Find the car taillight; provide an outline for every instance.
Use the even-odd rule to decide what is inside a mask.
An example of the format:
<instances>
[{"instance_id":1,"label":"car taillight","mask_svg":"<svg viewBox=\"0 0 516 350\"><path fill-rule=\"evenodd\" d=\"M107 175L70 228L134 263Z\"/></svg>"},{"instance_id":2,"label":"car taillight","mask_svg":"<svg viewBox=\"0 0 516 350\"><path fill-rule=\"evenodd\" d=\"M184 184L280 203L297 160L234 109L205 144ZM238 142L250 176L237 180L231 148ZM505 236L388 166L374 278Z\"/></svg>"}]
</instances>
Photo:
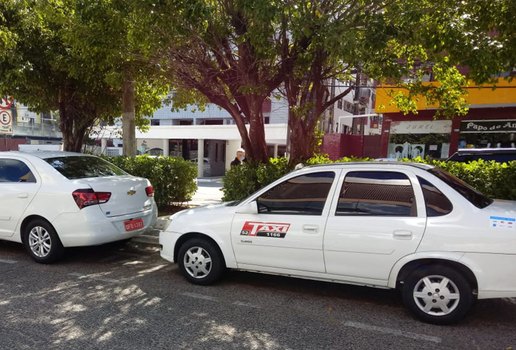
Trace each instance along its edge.
<instances>
[{"instance_id":1,"label":"car taillight","mask_svg":"<svg viewBox=\"0 0 516 350\"><path fill-rule=\"evenodd\" d=\"M108 202L111 196L111 192L96 192L91 189L78 189L72 193L73 198L80 209L89 206L97 204L102 204Z\"/></svg>"},{"instance_id":2,"label":"car taillight","mask_svg":"<svg viewBox=\"0 0 516 350\"><path fill-rule=\"evenodd\" d=\"M153 186L149 186L145 188L146 193L148 197L153 197L154 195L154 190Z\"/></svg>"}]
</instances>

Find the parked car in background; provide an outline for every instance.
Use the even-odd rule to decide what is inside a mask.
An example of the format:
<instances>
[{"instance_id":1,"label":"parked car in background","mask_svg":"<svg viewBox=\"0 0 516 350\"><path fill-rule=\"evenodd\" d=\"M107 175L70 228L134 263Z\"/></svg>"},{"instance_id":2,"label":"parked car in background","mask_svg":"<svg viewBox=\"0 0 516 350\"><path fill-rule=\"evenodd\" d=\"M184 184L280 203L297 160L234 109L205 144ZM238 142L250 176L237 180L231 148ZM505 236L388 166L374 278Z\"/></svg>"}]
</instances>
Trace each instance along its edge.
<instances>
[{"instance_id":1,"label":"parked car in background","mask_svg":"<svg viewBox=\"0 0 516 350\"><path fill-rule=\"evenodd\" d=\"M507 162L516 160L516 148L482 148L478 149L460 149L447 159L447 161L465 162L469 162L474 161L481 159L486 161Z\"/></svg>"},{"instance_id":2,"label":"parked car in background","mask_svg":"<svg viewBox=\"0 0 516 350\"><path fill-rule=\"evenodd\" d=\"M242 201L185 210L173 215L169 226L160 234L161 256L168 261L177 262L185 278L195 284L209 284L215 282L227 268L383 288L400 288L404 302L416 317L427 322L442 324L457 322L469 311L475 299L516 297L516 202L490 199L455 177L440 169L429 165L412 163L361 162L313 166L292 172Z\"/></svg>"},{"instance_id":3,"label":"parked car in background","mask_svg":"<svg viewBox=\"0 0 516 350\"><path fill-rule=\"evenodd\" d=\"M0 152L0 239L23 243L30 256L37 262L49 263L59 259L66 247L97 245L114 241L125 240L141 233L154 223L157 217L157 208L153 197L154 191L150 182L146 179L132 176L110 163L98 157L83 154L63 152Z\"/></svg>"}]
</instances>

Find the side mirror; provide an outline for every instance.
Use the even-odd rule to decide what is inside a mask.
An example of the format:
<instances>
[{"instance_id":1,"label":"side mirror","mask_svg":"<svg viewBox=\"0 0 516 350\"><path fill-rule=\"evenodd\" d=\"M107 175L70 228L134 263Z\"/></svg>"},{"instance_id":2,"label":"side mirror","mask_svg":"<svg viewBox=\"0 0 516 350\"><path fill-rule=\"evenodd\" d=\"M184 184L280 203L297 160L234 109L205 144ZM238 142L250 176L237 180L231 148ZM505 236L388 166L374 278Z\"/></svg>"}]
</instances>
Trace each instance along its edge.
<instances>
[{"instance_id":1,"label":"side mirror","mask_svg":"<svg viewBox=\"0 0 516 350\"><path fill-rule=\"evenodd\" d=\"M236 213L241 214L258 214L258 206L256 201L252 201L243 205L238 208L237 207Z\"/></svg>"}]
</instances>

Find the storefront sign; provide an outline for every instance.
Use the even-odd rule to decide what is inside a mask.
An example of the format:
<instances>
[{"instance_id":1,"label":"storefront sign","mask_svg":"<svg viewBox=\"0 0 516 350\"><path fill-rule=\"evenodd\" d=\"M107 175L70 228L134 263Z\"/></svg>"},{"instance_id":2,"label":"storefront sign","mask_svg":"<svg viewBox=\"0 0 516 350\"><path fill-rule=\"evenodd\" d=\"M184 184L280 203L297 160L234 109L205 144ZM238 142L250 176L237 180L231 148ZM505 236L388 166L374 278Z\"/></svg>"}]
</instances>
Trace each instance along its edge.
<instances>
[{"instance_id":1,"label":"storefront sign","mask_svg":"<svg viewBox=\"0 0 516 350\"><path fill-rule=\"evenodd\" d=\"M452 124L451 120L432 120L427 121L407 121L391 122L391 134L427 134L431 133L446 134L450 134Z\"/></svg>"},{"instance_id":2,"label":"storefront sign","mask_svg":"<svg viewBox=\"0 0 516 350\"><path fill-rule=\"evenodd\" d=\"M461 122L460 129L461 133L516 133L516 120L492 120L490 121L465 121Z\"/></svg>"}]
</instances>

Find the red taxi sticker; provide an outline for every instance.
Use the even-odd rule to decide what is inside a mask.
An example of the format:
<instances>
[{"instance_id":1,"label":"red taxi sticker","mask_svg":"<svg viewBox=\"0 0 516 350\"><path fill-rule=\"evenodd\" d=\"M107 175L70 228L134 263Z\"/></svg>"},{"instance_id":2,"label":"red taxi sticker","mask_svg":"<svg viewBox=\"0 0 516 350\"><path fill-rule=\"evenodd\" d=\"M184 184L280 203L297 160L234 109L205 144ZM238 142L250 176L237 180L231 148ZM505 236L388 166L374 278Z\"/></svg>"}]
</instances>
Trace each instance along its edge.
<instances>
[{"instance_id":1,"label":"red taxi sticker","mask_svg":"<svg viewBox=\"0 0 516 350\"><path fill-rule=\"evenodd\" d=\"M269 237L272 238L284 238L289 230L290 224L286 223L270 223L258 222L246 221L243 226L240 235L245 236Z\"/></svg>"}]
</instances>

